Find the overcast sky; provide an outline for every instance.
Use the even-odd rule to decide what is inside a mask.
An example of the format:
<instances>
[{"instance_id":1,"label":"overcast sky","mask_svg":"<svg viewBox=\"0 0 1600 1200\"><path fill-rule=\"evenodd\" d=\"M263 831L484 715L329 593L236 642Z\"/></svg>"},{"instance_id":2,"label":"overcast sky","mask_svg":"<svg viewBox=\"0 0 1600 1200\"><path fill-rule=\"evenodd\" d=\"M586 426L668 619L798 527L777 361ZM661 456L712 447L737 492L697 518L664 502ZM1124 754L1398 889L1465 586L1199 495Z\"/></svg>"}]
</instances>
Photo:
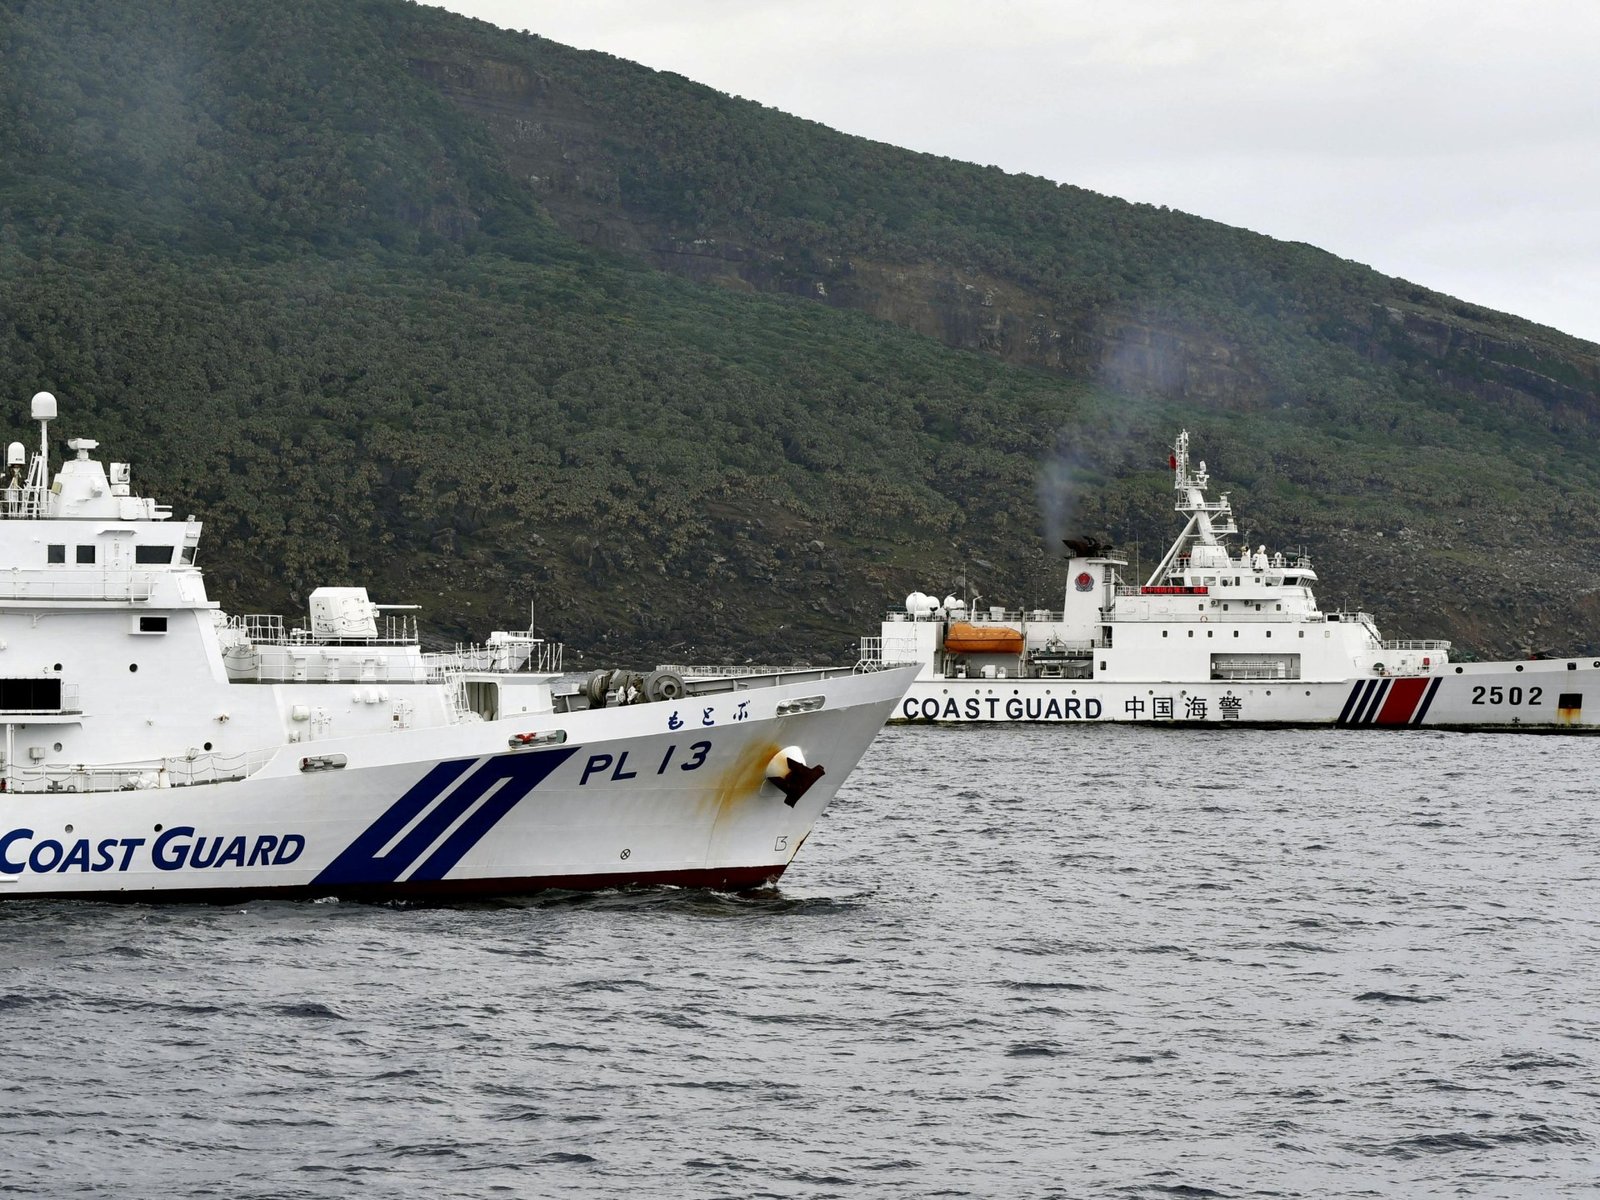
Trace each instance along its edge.
<instances>
[{"instance_id":1,"label":"overcast sky","mask_svg":"<svg viewBox=\"0 0 1600 1200\"><path fill-rule=\"evenodd\" d=\"M444 7L574 46L597 49L865 137L1182 210L1284 239L1302 241L1435 289L1600 342L1600 4L1592 0L1354 0L1314 5L1307 0L506 0L450 0Z\"/></svg>"}]
</instances>

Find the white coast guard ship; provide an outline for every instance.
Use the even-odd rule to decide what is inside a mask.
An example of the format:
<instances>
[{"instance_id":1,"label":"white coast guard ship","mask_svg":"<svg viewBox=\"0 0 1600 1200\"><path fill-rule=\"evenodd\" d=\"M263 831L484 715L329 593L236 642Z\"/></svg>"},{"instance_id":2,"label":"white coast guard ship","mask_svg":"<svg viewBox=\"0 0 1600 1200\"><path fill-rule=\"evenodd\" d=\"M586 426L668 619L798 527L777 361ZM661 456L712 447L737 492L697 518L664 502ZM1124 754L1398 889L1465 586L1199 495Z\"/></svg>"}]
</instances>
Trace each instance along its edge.
<instances>
[{"instance_id":1,"label":"white coast guard ship","mask_svg":"<svg viewBox=\"0 0 1600 1200\"><path fill-rule=\"evenodd\" d=\"M739 890L777 880L903 693L914 671L814 670L691 683L665 673L600 672L562 687L560 647L522 633L493 633L486 647L425 654L406 606L373 605L362 587L317 588L305 626L286 629L280 617L228 617L208 597L196 559L202 524L131 492L128 465L94 461L95 441L70 440L73 456L50 478L48 427L57 403L43 392L32 399L41 441L29 463L21 442L10 445L0 509L0 897L213 898L233 895L435 897L662 882Z\"/></svg>"},{"instance_id":2,"label":"white coast guard ship","mask_svg":"<svg viewBox=\"0 0 1600 1200\"><path fill-rule=\"evenodd\" d=\"M1307 557L1227 545L1238 533L1226 493L1209 501L1206 463L1191 466L1186 432L1182 432L1171 455L1177 511L1188 518L1183 530L1144 584L1126 586L1120 574L1128 562L1097 543L1070 539L1065 595L1061 610L1009 611L914 593L882 623L880 637L862 639L863 664L916 663L920 669L892 721L1037 723L1095 721L1196 725L1320 725L1562 731L1600 729L1600 659L1574 657L1491 663L1451 663L1448 641L1384 640L1368 613L1321 610L1311 588L1318 578Z\"/></svg>"}]
</instances>

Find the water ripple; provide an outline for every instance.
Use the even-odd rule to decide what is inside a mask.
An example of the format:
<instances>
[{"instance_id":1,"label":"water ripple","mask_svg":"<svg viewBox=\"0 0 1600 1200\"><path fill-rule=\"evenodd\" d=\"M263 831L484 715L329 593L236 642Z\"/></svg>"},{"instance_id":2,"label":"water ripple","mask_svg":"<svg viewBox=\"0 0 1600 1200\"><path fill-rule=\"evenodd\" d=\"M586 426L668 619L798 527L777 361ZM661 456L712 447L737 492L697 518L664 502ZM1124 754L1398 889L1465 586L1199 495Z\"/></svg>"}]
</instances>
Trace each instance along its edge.
<instances>
[{"instance_id":1,"label":"water ripple","mask_svg":"<svg viewBox=\"0 0 1600 1200\"><path fill-rule=\"evenodd\" d=\"M1589 796L1600 740L1316 731L1080 729L886 731L781 886L742 896L664 887L467 904L256 903L208 908L18 902L0 905L7 974L0 983L0 1121L6 1194L34 1197L145 1195L290 1198L615 1195L738 1197L1243 1197L1593 1194L1600 1074L1593 965L1600 957L1600 811Z\"/></svg>"}]
</instances>

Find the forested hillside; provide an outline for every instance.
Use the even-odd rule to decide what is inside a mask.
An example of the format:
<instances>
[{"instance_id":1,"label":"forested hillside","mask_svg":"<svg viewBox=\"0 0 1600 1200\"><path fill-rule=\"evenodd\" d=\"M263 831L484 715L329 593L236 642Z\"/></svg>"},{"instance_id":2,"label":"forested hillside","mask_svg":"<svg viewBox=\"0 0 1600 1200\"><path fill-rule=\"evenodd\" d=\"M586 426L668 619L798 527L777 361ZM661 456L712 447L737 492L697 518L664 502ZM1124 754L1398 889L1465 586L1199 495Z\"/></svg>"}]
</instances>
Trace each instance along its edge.
<instances>
[{"instance_id":1,"label":"forested hillside","mask_svg":"<svg viewBox=\"0 0 1600 1200\"><path fill-rule=\"evenodd\" d=\"M1600 347L1399 282L1312 249L1057 184L868 143L641 67L394 0L237 5L221 0L0 2L0 390L21 438L30 393L49 387L63 402L59 434L96 437L145 490L209 522L203 557L215 594L233 611L298 611L314 585L369 581L378 601L422 603L425 622L449 638L534 621L580 654L610 662L725 658L848 660L885 605L913 590L950 591L961 573L994 602L1045 605L1060 589L1057 539L1071 531L1110 536L1151 562L1174 531L1165 450L1180 424L1235 501L1251 540L1309 549L1323 573L1322 602L1368 608L1391 635L1448 636L1478 654L1599 647Z\"/></svg>"}]
</instances>

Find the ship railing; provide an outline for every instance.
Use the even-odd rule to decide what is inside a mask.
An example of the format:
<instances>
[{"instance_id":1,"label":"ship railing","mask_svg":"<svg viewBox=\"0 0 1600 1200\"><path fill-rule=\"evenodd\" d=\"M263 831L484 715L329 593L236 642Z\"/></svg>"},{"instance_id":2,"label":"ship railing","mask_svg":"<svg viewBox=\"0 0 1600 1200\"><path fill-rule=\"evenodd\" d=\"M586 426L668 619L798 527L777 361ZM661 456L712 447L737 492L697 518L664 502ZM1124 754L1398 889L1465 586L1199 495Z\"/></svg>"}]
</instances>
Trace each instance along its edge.
<instances>
[{"instance_id":1,"label":"ship railing","mask_svg":"<svg viewBox=\"0 0 1600 1200\"><path fill-rule=\"evenodd\" d=\"M1253 681L1297 680L1302 677L1298 666L1261 665L1256 666L1220 667L1212 669L1211 679L1221 681Z\"/></svg>"},{"instance_id":2,"label":"ship railing","mask_svg":"<svg viewBox=\"0 0 1600 1200\"><path fill-rule=\"evenodd\" d=\"M1053 659L1080 658L1092 656L1095 651L1109 646L1109 642L1102 638L1094 638L1086 640L1057 641L1029 649L1028 656L1031 661L1040 662L1047 662Z\"/></svg>"},{"instance_id":3,"label":"ship railing","mask_svg":"<svg viewBox=\"0 0 1600 1200\"><path fill-rule=\"evenodd\" d=\"M317 645L321 644L354 645L417 645L419 640L417 622L414 616L403 614L385 614L374 621L377 632L369 637L341 635L335 638L320 634L302 625L297 625L288 631L289 644Z\"/></svg>"},{"instance_id":4,"label":"ship railing","mask_svg":"<svg viewBox=\"0 0 1600 1200\"><path fill-rule=\"evenodd\" d=\"M148 572L71 571L69 579L53 573L50 578L42 578L39 571L24 575L18 567L0 573L0 599L79 601L110 601L143 602L149 600L154 590L154 573Z\"/></svg>"},{"instance_id":5,"label":"ship railing","mask_svg":"<svg viewBox=\"0 0 1600 1200\"><path fill-rule=\"evenodd\" d=\"M255 750L232 754L192 751L183 755L130 764L53 764L37 767L12 767L5 775L6 790L13 792L42 793L114 792L185 786L243 780L256 773L274 757L275 750Z\"/></svg>"},{"instance_id":6,"label":"ship railing","mask_svg":"<svg viewBox=\"0 0 1600 1200\"><path fill-rule=\"evenodd\" d=\"M287 644L287 638L282 616L277 614L245 614L230 618L228 624L230 628L241 630L249 641L256 644L274 645Z\"/></svg>"},{"instance_id":7,"label":"ship railing","mask_svg":"<svg viewBox=\"0 0 1600 1200\"><path fill-rule=\"evenodd\" d=\"M1123 615L1117 619L1126 624L1197 623L1254 623L1279 625L1290 624L1321 623L1320 617L1308 613L1286 612L1224 611L1208 608L1203 612L1197 608L1187 611L1183 610L1152 614L1148 617ZM1109 619L1113 615L1111 610L1102 609L1102 618ZM1347 618L1353 624L1356 618Z\"/></svg>"},{"instance_id":8,"label":"ship railing","mask_svg":"<svg viewBox=\"0 0 1600 1200\"><path fill-rule=\"evenodd\" d=\"M1427 639L1429 640L1400 640L1384 641L1381 647L1387 651L1448 651L1453 643L1447 640Z\"/></svg>"},{"instance_id":9,"label":"ship railing","mask_svg":"<svg viewBox=\"0 0 1600 1200\"><path fill-rule=\"evenodd\" d=\"M416 617L404 614L386 614L377 620L375 636L331 638L317 634L302 624L286 628L282 616L277 614L245 614L228 620L229 628L241 629L250 642L259 646L312 646L328 644L348 645L417 645L419 640Z\"/></svg>"},{"instance_id":10,"label":"ship railing","mask_svg":"<svg viewBox=\"0 0 1600 1200\"><path fill-rule=\"evenodd\" d=\"M1343 610L1325 610L1323 614L1326 621L1330 623L1364 623L1375 626L1375 619L1371 614L1358 610L1351 611Z\"/></svg>"},{"instance_id":11,"label":"ship railing","mask_svg":"<svg viewBox=\"0 0 1600 1200\"><path fill-rule=\"evenodd\" d=\"M985 606L975 609L961 609L914 616L898 609L890 610L888 616L891 621L931 621L948 619L981 624L986 623L1061 623L1066 619L1062 612L1043 609L1011 610L995 606Z\"/></svg>"},{"instance_id":12,"label":"ship railing","mask_svg":"<svg viewBox=\"0 0 1600 1200\"><path fill-rule=\"evenodd\" d=\"M1310 569L1313 564L1308 554L1291 552L1287 554L1277 551L1268 556L1269 566L1274 569L1284 568L1293 569ZM1183 552L1174 561L1177 566L1187 568L1191 562L1191 555Z\"/></svg>"},{"instance_id":13,"label":"ship railing","mask_svg":"<svg viewBox=\"0 0 1600 1200\"><path fill-rule=\"evenodd\" d=\"M742 664L670 664L659 666L655 670L678 675L685 679L728 678L744 678L762 675L776 675L797 674L811 676L820 670L829 670L806 664L779 665L746 663Z\"/></svg>"},{"instance_id":14,"label":"ship railing","mask_svg":"<svg viewBox=\"0 0 1600 1200\"><path fill-rule=\"evenodd\" d=\"M451 683L465 673L512 673L561 674L563 670L564 644L531 638L518 638L485 645L458 645L451 650L428 652L423 655L429 682Z\"/></svg>"},{"instance_id":15,"label":"ship railing","mask_svg":"<svg viewBox=\"0 0 1600 1200\"><path fill-rule=\"evenodd\" d=\"M38 519L44 517L46 510L45 498L52 494L44 488L37 486L25 486L20 488L14 487L6 488L0 501L0 515L7 519Z\"/></svg>"},{"instance_id":16,"label":"ship railing","mask_svg":"<svg viewBox=\"0 0 1600 1200\"><path fill-rule=\"evenodd\" d=\"M249 647L254 656L234 659L225 656L225 662L238 661L256 682L290 682L328 684L354 683L358 684L419 683L427 674L420 662L421 655L411 643L401 643L402 653L392 653L391 648L373 649L370 655L362 656L361 646L281 643Z\"/></svg>"},{"instance_id":17,"label":"ship railing","mask_svg":"<svg viewBox=\"0 0 1600 1200\"><path fill-rule=\"evenodd\" d=\"M857 671L872 671L882 669L884 663L883 638L878 636L863 636L860 640L859 652L856 667Z\"/></svg>"},{"instance_id":18,"label":"ship railing","mask_svg":"<svg viewBox=\"0 0 1600 1200\"><path fill-rule=\"evenodd\" d=\"M658 667L655 671L677 675L683 679L686 693L691 696L705 696L799 683L819 682L840 677L847 673L862 674L900 664L889 663L865 664L859 661L850 667L801 664L785 665L759 664L669 664Z\"/></svg>"}]
</instances>

